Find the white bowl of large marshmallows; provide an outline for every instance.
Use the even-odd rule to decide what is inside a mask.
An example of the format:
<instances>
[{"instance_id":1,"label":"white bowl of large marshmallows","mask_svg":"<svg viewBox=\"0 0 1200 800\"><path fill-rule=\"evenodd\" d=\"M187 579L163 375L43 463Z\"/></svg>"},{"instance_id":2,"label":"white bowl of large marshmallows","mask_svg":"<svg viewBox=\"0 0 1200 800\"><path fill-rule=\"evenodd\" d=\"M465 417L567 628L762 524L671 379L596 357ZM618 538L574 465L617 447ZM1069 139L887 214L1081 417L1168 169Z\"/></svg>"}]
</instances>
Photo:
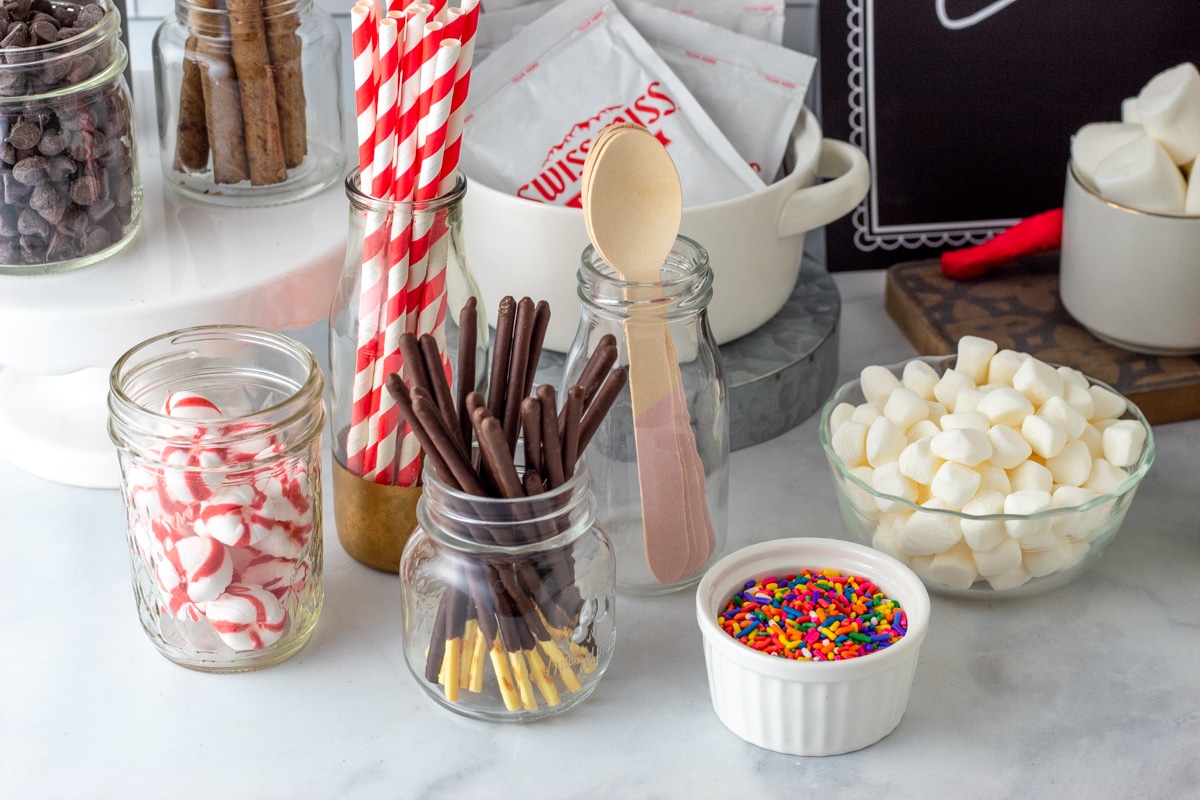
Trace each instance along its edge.
<instances>
[{"instance_id":1,"label":"white bowl of large marshmallows","mask_svg":"<svg viewBox=\"0 0 1200 800\"><path fill-rule=\"evenodd\" d=\"M1078 321L1099 338L1126 349L1153 354L1182 355L1200 352L1200 191L1200 72L1193 63L1184 63L1155 75L1136 96L1123 101L1121 121L1087 123L1073 137L1065 192L1060 291L1064 306Z\"/></svg>"},{"instance_id":2,"label":"white bowl of large marshmallows","mask_svg":"<svg viewBox=\"0 0 1200 800\"><path fill-rule=\"evenodd\" d=\"M918 358L893 366L871 366L836 392L822 411L819 435L832 470L843 520L854 536L910 566L934 592L964 596L1023 596L1066 585L1089 569L1117 533L1140 482L1154 458L1152 428L1135 406L1114 390L1072 368L1052 365L979 337L965 336L959 341L957 355Z\"/></svg>"}]
</instances>

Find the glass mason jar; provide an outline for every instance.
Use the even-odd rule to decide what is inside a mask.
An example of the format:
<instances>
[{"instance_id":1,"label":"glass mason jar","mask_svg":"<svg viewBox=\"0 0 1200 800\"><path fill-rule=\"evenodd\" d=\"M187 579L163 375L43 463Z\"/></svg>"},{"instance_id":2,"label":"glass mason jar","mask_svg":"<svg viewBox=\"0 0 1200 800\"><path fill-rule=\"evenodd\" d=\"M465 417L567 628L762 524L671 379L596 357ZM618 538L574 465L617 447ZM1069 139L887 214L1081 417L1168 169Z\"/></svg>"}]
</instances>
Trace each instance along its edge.
<instances>
[{"instance_id":1,"label":"glass mason jar","mask_svg":"<svg viewBox=\"0 0 1200 800\"><path fill-rule=\"evenodd\" d=\"M323 401L324 378L310 350L287 336L249 326L204 326L168 333L137 345L120 358L110 374L109 435L118 447L135 597L143 628L160 653L179 665L210 672L235 672L273 665L291 656L307 641L319 615L323 598L320 445L325 416Z\"/></svg>"},{"instance_id":2,"label":"glass mason jar","mask_svg":"<svg viewBox=\"0 0 1200 800\"><path fill-rule=\"evenodd\" d=\"M619 363L629 366L629 381L598 428L586 451L600 517L616 549L618 590L633 594L663 594L694 584L722 552L727 534L729 427L722 362L706 317L714 280L705 249L681 235L663 264L658 283L627 283L588 245L578 273L581 320L565 364L564 387L578 381L589 356L607 335L615 338Z\"/></svg>"},{"instance_id":3,"label":"glass mason jar","mask_svg":"<svg viewBox=\"0 0 1200 800\"><path fill-rule=\"evenodd\" d=\"M124 76L128 55L121 41L120 14L111 4L90 7L50 1L37 7L6 5L8 32L0 46L0 184L4 194L0 208L0 275L51 273L87 266L108 257L127 245L137 230L142 202L130 92ZM52 37L65 29L67 38L55 42Z\"/></svg>"},{"instance_id":4,"label":"glass mason jar","mask_svg":"<svg viewBox=\"0 0 1200 800\"><path fill-rule=\"evenodd\" d=\"M344 166L340 36L329 13L309 0L175 0L175 14L166 16L153 38L153 54L161 165L165 185L193 200L229 206L254 206L293 202L316 194L340 179Z\"/></svg>"},{"instance_id":5,"label":"glass mason jar","mask_svg":"<svg viewBox=\"0 0 1200 800\"><path fill-rule=\"evenodd\" d=\"M362 192L357 169L346 177L345 189L350 202L346 262L330 313L330 366L334 509L339 542L353 558L375 569L396 573L407 536L416 527L416 505L421 492L421 451L383 385L387 375L401 370L404 361L397 342L404 331L434 336L451 387L455 387L464 354L474 367L473 386L482 386L487 356L488 326L480 292L470 268L462 236L462 206L468 183L460 173L452 190L430 201L408 202L378 200ZM473 297L478 320L469 353L461 353L460 314Z\"/></svg>"},{"instance_id":6,"label":"glass mason jar","mask_svg":"<svg viewBox=\"0 0 1200 800\"><path fill-rule=\"evenodd\" d=\"M532 497L510 500L469 495L446 486L432 469L426 470L425 490L417 508L419 526L408 540L400 567L402 589L405 660L418 683L437 702L462 715L489 720L525 722L560 713L584 700L596 687L609 664L615 644L615 566L611 543L597 522L585 464L560 488Z\"/></svg>"}]
</instances>

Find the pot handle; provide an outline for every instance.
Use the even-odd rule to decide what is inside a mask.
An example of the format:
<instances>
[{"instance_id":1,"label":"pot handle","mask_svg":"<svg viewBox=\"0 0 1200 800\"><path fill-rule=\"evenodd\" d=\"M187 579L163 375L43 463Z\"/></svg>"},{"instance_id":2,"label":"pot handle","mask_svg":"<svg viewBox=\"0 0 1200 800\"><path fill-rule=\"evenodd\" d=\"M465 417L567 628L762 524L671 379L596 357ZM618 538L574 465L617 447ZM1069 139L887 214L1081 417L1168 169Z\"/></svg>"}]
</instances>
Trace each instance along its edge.
<instances>
[{"instance_id":1,"label":"pot handle","mask_svg":"<svg viewBox=\"0 0 1200 800\"><path fill-rule=\"evenodd\" d=\"M823 138L817 168L818 177L832 179L825 182L797 190L785 202L781 210L778 226L778 234L781 239L821 227L849 213L865 196L870 187L869 163L860 148L838 140Z\"/></svg>"}]
</instances>

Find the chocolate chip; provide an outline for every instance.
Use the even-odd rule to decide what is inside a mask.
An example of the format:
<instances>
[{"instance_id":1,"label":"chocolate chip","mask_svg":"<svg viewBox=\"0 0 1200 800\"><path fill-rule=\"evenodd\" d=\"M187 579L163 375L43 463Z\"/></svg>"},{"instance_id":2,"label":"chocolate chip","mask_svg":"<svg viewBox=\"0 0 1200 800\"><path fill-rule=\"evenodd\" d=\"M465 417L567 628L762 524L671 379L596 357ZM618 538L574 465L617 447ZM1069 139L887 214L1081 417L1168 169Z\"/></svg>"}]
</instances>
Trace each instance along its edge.
<instances>
[{"instance_id":1,"label":"chocolate chip","mask_svg":"<svg viewBox=\"0 0 1200 800\"><path fill-rule=\"evenodd\" d=\"M9 171L5 171L2 177L4 200L5 203L11 206L21 203L32 191L31 187L25 185L16 180Z\"/></svg>"},{"instance_id":2,"label":"chocolate chip","mask_svg":"<svg viewBox=\"0 0 1200 800\"><path fill-rule=\"evenodd\" d=\"M91 253L98 252L108 246L112 239L108 231L102 227L95 227L88 232L83 241L83 248L84 252Z\"/></svg>"},{"instance_id":3,"label":"chocolate chip","mask_svg":"<svg viewBox=\"0 0 1200 800\"><path fill-rule=\"evenodd\" d=\"M18 181L28 186L32 186L46 179L45 170L49 162L42 156L34 155L22 159L15 164L12 169L13 177Z\"/></svg>"},{"instance_id":4,"label":"chocolate chip","mask_svg":"<svg viewBox=\"0 0 1200 800\"><path fill-rule=\"evenodd\" d=\"M60 222L67 207L67 201L51 183L43 183L34 189L29 201L29 208L33 209L51 225L55 225Z\"/></svg>"},{"instance_id":5,"label":"chocolate chip","mask_svg":"<svg viewBox=\"0 0 1200 800\"><path fill-rule=\"evenodd\" d=\"M7 142L0 146L0 158L5 164L12 165L19 161L16 148L10 143Z\"/></svg>"},{"instance_id":6,"label":"chocolate chip","mask_svg":"<svg viewBox=\"0 0 1200 800\"><path fill-rule=\"evenodd\" d=\"M37 236L46 237L49 235L50 225L37 211L31 208L25 208L20 213L17 224L18 232L23 236Z\"/></svg>"},{"instance_id":7,"label":"chocolate chip","mask_svg":"<svg viewBox=\"0 0 1200 800\"><path fill-rule=\"evenodd\" d=\"M48 178L52 181L59 182L66 180L70 176L75 173L77 166L73 160L64 155L57 155L49 159L46 170Z\"/></svg>"},{"instance_id":8,"label":"chocolate chip","mask_svg":"<svg viewBox=\"0 0 1200 800\"><path fill-rule=\"evenodd\" d=\"M14 209L10 207L0 209L0 237L13 237L19 234L17 227L17 220L18 212Z\"/></svg>"},{"instance_id":9,"label":"chocolate chip","mask_svg":"<svg viewBox=\"0 0 1200 800\"><path fill-rule=\"evenodd\" d=\"M32 236L21 236L19 240L22 257L25 263L30 264L42 263L45 259L46 247L46 238L34 235Z\"/></svg>"},{"instance_id":10,"label":"chocolate chip","mask_svg":"<svg viewBox=\"0 0 1200 800\"><path fill-rule=\"evenodd\" d=\"M76 239L83 237L90 227L87 213L75 206L68 206L62 218L55 227L58 232Z\"/></svg>"},{"instance_id":11,"label":"chocolate chip","mask_svg":"<svg viewBox=\"0 0 1200 800\"><path fill-rule=\"evenodd\" d=\"M48 130L43 133L37 145L39 153L47 157L52 157L57 156L65 150L68 142L68 135L61 130L53 131Z\"/></svg>"},{"instance_id":12,"label":"chocolate chip","mask_svg":"<svg viewBox=\"0 0 1200 800\"><path fill-rule=\"evenodd\" d=\"M18 22L10 25L9 29L3 40L0 40L0 47L7 48L22 48L31 46L33 43L28 27L24 22Z\"/></svg>"},{"instance_id":13,"label":"chocolate chip","mask_svg":"<svg viewBox=\"0 0 1200 800\"><path fill-rule=\"evenodd\" d=\"M18 149L30 149L36 147L42 135L40 126L21 118L10 130L6 140Z\"/></svg>"},{"instance_id":14,"label":"chocolate chip","mask_svg":"<svg viewBox=\"0 0 1200 800\"><path fill-rule=\"evenodd\" d=\"M105 15L105 10L95 5L86 5L79 9L75 25L82 28L90 28L98 24Z\"/></svg>"},{"instance_id":15,"label":"chocolate chip","mask_svg":"<svg viewBox=\"0 0 1200 800\"><path fill-rule=\"evenodd\" d=\"M73 26L77 17L78 9L74 6L58 4L53 6L51 13L60 26L64 28Z\"/></svg>"},{"instance_id":16,"label":"chocolate chip","mask_svg":"<svg viewBox=\"0 0 1200 800\"><path fill-rule=\"evenodd\" d=\"M26 82L25 75L17 73L6 73L0 74L0 96L19 96L25 93Z\"/></svg>"},{"instance_id":17,"label":"chocolate chip","mask_svg":"<svg viewBox=\"0 0 1200 800\"><path fill-rule=\"evenodd\" d=\"M14 238L4 238L0 240L0 264L19 264L23 262L18 239Z\"/></svg>"},{"instance_id":18,"label":"chocolate chip","mask_svg":"<svg viewBox=\"0 0 1200 800\"><path fill-rule=\"evenodd\" d=\"M102 189L100 181L96 176L88 174L76 179L71 185L70 194L72 201L79 205L86 206L90 205L101 197Z\"/></svg>"}]
</instances>

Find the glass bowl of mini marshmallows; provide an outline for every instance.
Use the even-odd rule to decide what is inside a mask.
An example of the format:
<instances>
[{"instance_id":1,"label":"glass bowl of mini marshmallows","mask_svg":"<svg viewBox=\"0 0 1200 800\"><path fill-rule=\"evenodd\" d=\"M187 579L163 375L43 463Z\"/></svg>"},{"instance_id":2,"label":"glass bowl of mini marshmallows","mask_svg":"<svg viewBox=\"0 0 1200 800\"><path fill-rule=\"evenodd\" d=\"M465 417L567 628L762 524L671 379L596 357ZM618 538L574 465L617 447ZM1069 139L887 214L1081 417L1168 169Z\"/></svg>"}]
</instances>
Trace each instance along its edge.
<instances>
[{"instance_id":1,"label":"glass bowl of mini marshmallows","mask_svg":"<svg viewBox=\"0 0 1200 800\"><path fill-rule=\"evenodd\" d=\"M865 367L859 378L840 387L823 409L818 433L832 471L843 522L856 538L908 565L932 591L945 595L995 598L1028 596L1066 585L1087 571L1117 534L1139 484L1152 464L1155 450L1151 427L1137 407L1110 387L1072 368L1052 365L980 337L963 336L954 355L916 358L896 365Z\"/></svg>"}]
</instances>

